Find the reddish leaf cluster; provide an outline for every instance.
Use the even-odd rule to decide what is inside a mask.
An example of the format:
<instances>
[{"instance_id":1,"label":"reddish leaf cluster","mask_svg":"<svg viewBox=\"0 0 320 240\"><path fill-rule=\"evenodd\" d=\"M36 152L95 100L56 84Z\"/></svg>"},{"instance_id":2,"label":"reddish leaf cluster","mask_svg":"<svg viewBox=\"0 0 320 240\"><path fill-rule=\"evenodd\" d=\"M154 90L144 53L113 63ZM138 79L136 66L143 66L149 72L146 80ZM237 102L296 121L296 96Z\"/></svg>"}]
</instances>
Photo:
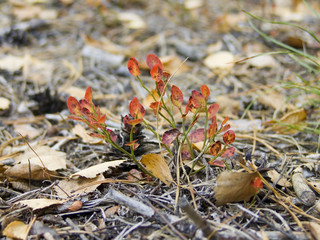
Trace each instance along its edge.
<instances>
[{"instance_id":1,"label":"reddish leaf cluster","mask_svg":"<svg viewBox=\"0 0 320 240\"><path fill-rule=\"evenodd\" d=\"M78 103L77 99L72 96L69 97L67 103L68 108L72 115L68 117L72 119L86 123L90 128L99 128L104 130L105 128L106 115L104 114L102 115L99 108L95 106L92 100L92 88L88 87L86 91L84 99L81 99Z\"/></svg>"}]
</instances>

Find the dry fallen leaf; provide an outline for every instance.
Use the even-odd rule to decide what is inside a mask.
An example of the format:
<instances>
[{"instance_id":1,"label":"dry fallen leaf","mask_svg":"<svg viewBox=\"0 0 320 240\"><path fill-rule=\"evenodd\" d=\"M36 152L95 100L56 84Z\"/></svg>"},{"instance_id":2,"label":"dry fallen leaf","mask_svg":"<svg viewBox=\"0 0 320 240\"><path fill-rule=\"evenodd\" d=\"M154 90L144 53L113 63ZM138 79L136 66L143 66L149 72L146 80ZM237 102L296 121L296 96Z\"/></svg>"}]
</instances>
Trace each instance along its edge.
<instances>
[{"instance_id":1,"label":"dry fallen leaf","mask_svg":"<svg viewBox=\"0 0 320 240\"><path fill-rule=\"evenodd\" d=\"M189 67L185 64L187 63L183 63L183 59L182 61L178 56L174 55L168 55L170 56L165 56L160 58L161 61L163 65L165 71L171 73L175 73L175 75L178 75L189 70Z\"/></svg>"},{"instance_id":2,"label":"dry fallen leaf","mask_svg":"<svg viewBox=\"0 0 320 240\"><path fill-rule=\"evenodd\" d=\"M281 111L285 110L286 106L286 101L284 96L282 95L277 91L271 91L265 92L259 91L258 94L259 95L257 99L260 103L266 106L272 107L274 109L278 109Z\"/></svg>"},{"instance_id":3,"label":"dry fallen leaf","mask_svg":"<svg viewBox=\"0 0 320 240\"><path fill-rule=\"evenodd\" d=\"M52 206L52 205L56 205L61 204L66 201L65 200L47 199L42 198L38 199L31 199L19 201L14 204L19 204L28 206L29 207L33 210L37 210Z\"/></svg>"},{"instance_id":4,"label":"dry fallen leaf","mask_svg":"<svg viewBox=\"0 0 320 240\"><path fill-rule=\"evenodd\" d=\"M76 124L72 130L72 134L73 132L76 136L77 135L83 139L81 140L85 143L94 144L99 144L103 142L103 139L97 138L90 136L85 128L80 124Z\"/></svg>"},{"instance_id":5,"label":"dry fallen leaf","mask_svg":"<svg viewBox=\"0 0 320 240\"><path fill-rule=\"evenodd\" d=\"M225 70L231 69L234 65L235 56L230 52L226 51L219 51L221 52L214 53L208 56L204 59L204 64L211 69L227 69Z\"/></svg>"},{"instance_id":6,"label":"dry fallen leaf","mask_svg":"<svg viewBox=\"0 0 320 240\"><path fill-rule=\"evenodd\" d=\"M320 240L320 225L318 223L314 222L304 222L304 225L309 229L315 240Z\"/></svg>"},{"instance_id":7,"label":"dry fallen leaf","mask_svg":"<svg viewBox=\"0 0 320 240\"><path fill-rule=\"evenodd\" d=\"M240 107L240 102L232 99L226 96L226 95L216 96L217 103L219 104L220 108L220 112L221 112L223 116L229 116L229 118L237 118L238 114L238 111Z\"/></svg>"},{"instance_id":8,"label":"dry fallen leaf","mask_svg":"<svg viewBox=\"0 0 320 240\"><path fill-rule=\"evenodd\" d=\"M306 119L306 113L304 109L298 109L293 111L292 111L283 116L280 120L279 118L280 123L276 123L272 126L272 129L275 131L283 131L287 129L287 127L281 124L282 123L288 125L294 125L298 128L299 128L298 124L299 124L304 120Z\"/></svg>"},{"instance_id":9,"label":"dry fallen leaf","mask_svg":"<svg viewBox=\"0 0 320 240\"><path fill-rule=\"evenodd\" d=\"M249 201L251 197L255 195L259 190L261 186L262 188L262 183L258 173L238 172L225 171L220 174L216 179L217 185L214 190L215 192L216 205L219 206L228 203L244 201Z\"/></svg>"},{"instance_id":10,"label":"dry fallen leaf","mask_svg":"<svg viewBox=\"0 0 320 240\"><path fill-rule=\"evenodd\" d=\"M45 180L52 179L52 176L57 175L55 171L44 170L41 166L32 164L17 164L12 167L6 170L5 173L6 176L24 179L29 179L39 181Z\"/></svg>"},{"instance_id":11,"label":"dry fallen leaf","mask_svg":"<svg viewBox=\"0 0 320 240\"><path fill-rule=\"evenodd\" d=\"M2 97L0 97L0 110L5 110L9 109L10 103L11 103L9 99Z\"/></svg>"},{"instance_id":12,"label":"dry fallen leaf","mask_svg":"<svg viewBox=\"0 0 320 240\"><path fill-rule=\"evenodd\" d=\"M89 193L94 191L100 184L101 183L95 184L90 184L92 183L103 180L105 179L103 175L99 174L97 177L93 178L88 178L80 177L76 179L66 180L61 180L58 185L60 187L54 186L54 190L55 190L57 195L61 197L66 197L74 195L76 195L84 193Z\"/></svg>"},{"instance_id":13,"label":"dry fallen leaf","mask_svg":"<svg viewBox=\"0 0 320 240\"><path fill-rule=\"evenodd\" d=\"M158 178L168 186L170 186L173 181L173 179L169 168L164 158L160 155L152 153L150 153L142 156L140 162L145 165L146 169L151 172L154 176Z\"/></svg>"},{"instance_id":14,"label":"dry fallen leaf","mask_svg":"<svg viewBox=\"0 0 320 240\"><path fill-rule=\"evenodd\" d=\"M59 151L54 150L47 146L41 146L39 147L34 147L34 151L38 154L38 156L30 149L28 149L22 154L17 157L14 158L16 162L23 164L34 164L43 167L43 163L45 168L51 171L54 171L58 169L65 169L66 167L66 153ZM42 162L42 164L40 161L38 157L39 156Z\"/></svg>"},{"instance_id":15,"label":"dry fallen leaf","mask_svg":"<svg viewBox=\"0 0 320 240\"><path fill-rule=\"evenodd\" d=\"M252 66L260 69L265 68L273 68L279 65L275 59L275 58L270 55L264 55L256 56L259 54L255 53L251 53L249 57L253 57L248 60L247 63Z\"/></svg>"},{"instance_id":16,"label":"dry fallen leaf","mask_svg":"<svg viewBox=\"0 0 320 240\"><path fill-rule=\"evenodd\" d=\"M72 178L76 176L79 176L87 178L95 178L97 175L106 171L110 168L112 167L114 168L118 167L121 163L125 162L127 160L114 160L116 161L112 161L106 162L96 165L90 167L82 170L71 175L70 178Z\"/></svg>"},{"instance_id":17,"label":"dry fallen leaf","mask_svg":"<svg viewBox=\"0 0 320 240\"><path fill-rule=\"evenodd\" d=\"M119 20L124 23L125 23L126 26L131 29L142 29L146 27L146 24L144 20L138 15L134 13L128 12L122 12L118 14L118 20Z\"/></svg>"},{"instance_id":18,"label":"dry fallen leaf","mask_svg":"<svg viewBox=\"0 0 320 240\"><path fill-rule=\"evenodd\" d=\"M290 187L293 185L290 182L285 179L286 178L281 177L279 181L278 180L279 179L280 175L277 171L273 169L273 170L267 172L268 178L269 176L271 180L274 184L277 180L278 181L277 184L277 185L285 187Z\"/></svg>"},{"instance_id":19,"label":"dry fallen leaf","mask_svg":"<svg viewBox=\"0 0 320 240\"><path fill-rule=\"evenodd\" d=\"M9 223L3 231L2 234L7 237L9 238L18 239L27 239L28 233L28 225L20 221L14 221L10 223Z\"/></svg>"},{"instance_id":20,"label":"dry fallen leaf","mask_svg":"<svg viewBox=\"0 0 320 240\"><path fill-rule=\"evenodd\" d=\"M28 137L29 139L33 139L42 134L43 133L43 129L38 129L31 126L33 125L29 124L14 124L14 131L19 133L20 134L25 137Z\"/></svg>"}]
</instances>

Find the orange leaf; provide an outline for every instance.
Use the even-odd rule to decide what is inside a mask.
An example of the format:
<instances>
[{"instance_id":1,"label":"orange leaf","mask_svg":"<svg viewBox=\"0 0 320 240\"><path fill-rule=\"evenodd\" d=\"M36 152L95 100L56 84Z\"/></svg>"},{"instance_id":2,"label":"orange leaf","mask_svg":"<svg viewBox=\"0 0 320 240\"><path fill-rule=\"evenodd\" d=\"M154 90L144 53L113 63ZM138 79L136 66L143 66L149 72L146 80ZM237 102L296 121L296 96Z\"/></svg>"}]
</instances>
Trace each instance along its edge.
<instances>
[{"instance_id":1,"label":"orange leaf","mask_svg":"<svg viewBox=\"0 0 320 240\"><path fill-rule=\"evenodd\" d=\"M216 179L217 185L214 190L215 191L216 205L219 206L224 205L227 203L237 202L244 201L249 201L251 197L255 195L263 186L260 178L258 173L237 172L225 171L220 174Z\"/></svg>"},{"instance_id":2,"label":"orange leaf","mask_svg":"<svg viewBox=\"0 0 320 240\"><path fill-rule=\"evenodd\" d=\"M170 99L171 99L173 105L180 109L183 102L183 94L179 88L176 86L174 84L171 88L171 95Z\"/></svg>"},{"instance_id":3,"label":"orange leaf","mask_svg":"<svg viewBox=\"0 0 320 240\"><path fill-rule=\"evenodd\" d=\"M209 89L206 85L202 85L200 89L202 94L203 94L204 98L205 96L206 102L208 99L210 94L210 90Z\"/></svg>"},{"instance_id":4,"label":"orange leaf","mask_svg":"<svg viewBox=\"0 0 320 240\"><path fill-rule=\"evenodd\" d=\"M158 107L160 112L162 104L161 101L159 104L158 100L157 102L152 102L149 107L153 110L154 114L157 114L158 109ZM160 104L160 106L158 105Z\"/></svg>"},{"instance_id":5,"label":"orange leaf","mask_svg":"<svg viewBox=\"0 0 320 240\"><path fill-rule=\"evenodd\" d=\"M145 110L143 106L142 106L139 101L135 96L129 104L129 109L130 115L134 118L138 119L143 118L145 114Z\"/></svg>"},{"instance_id":6,"label":"orange leaf","mask_svg":"<svg viewBox=\"0 0 320 240\"><path fill-rule=\"evenodd\" d=\"M151 70L150 73L151 76L154 81L157 82L161 80L163 73L162 68L163 67L158 64L155 64Z\"/></svg>"},{"instance_id":7,"label":"orange leaf","mask_svg":"<svg viewBox=\"0 0 320 240\"><path fill-rule=\"evenodd\" d=\"M223 126L220 130L221 133L226 131L230 129L231 125L230 127L230 124L227 124Z\"/></svg>"},{"instance_id":8,"label":"orange leaf","mask_svg":"<svg viewBox=\"0 0 320 240\"><path fill-rule=\"evenodd\" d=\"M163 93L165 89L165 85L163 81L161 80L160 80L156 82L157 88L159 90L159 94L162 95L163 95Z\"/></svg>"},{"instance_id":9,"label":"orange leaf","mask_svg":"<svg viewBox=\"0 0 320 240\"><path fill-rule=\"evenodd\" d=\"M210 118L214 117L218 112L219 110L219 106L220 108L219 104L215 103L211 104L213 105L210 105L208 109L209 117Z\"/></svg>"},{"instance_id":10,"label":"orange leaf","mask_svg":"<svg viewBox=\"0 0 320 240\"><path fill-rule=\"evenodd\" d=\"M85 98L88 102L91 106L94 106L92 100L92 89L93 88L89 87L86 89L85 95L84 99Z\"/></svg>"},{"instance_id":11,"label":"orange leaf","mask_svg":"<svg viewBox=\"0 0 320 240\"><path fill-rule=\"evenodd\" d=\"M173 179L169 168L167 163L164 158L160 155L152 153L150 153L142 156L140 162L145 165L146 169L151 172L154 176L158 178L168 186L170 186L173 181Z\"/></svg>"},{"instance_id":12,"label":"orange leaf","mask_svg":"<svg viewBox=\"0 0 320 240\"><path fill-rule=\"evenodd\" d=\"M198 109L198 108L202 109L205 105L205 99L204 95L201 92L194 90L192 92L192 101L194 106Z\"/></svg>"},{"instance_id":13,"label":"orange leaf","mask_svg":"<svg viewBox=\"0 0 320 240\"><path fill-rule=\"evenodd\" d=\"M147 67L148 65L149 69L151 69L155 66L153 65L159 64L162 70L162 68L163 68L161 60L154 54L148 54L146 59Z\"/></svg>"},{"instance_id":14,"label":"orange leaf","mask_svg":"<svg viewBox=\"0 0 320 240\"><path fill-rule=\"evenodd\" d=\"M139 76L140 75L140 71L139 67L138 62L135 58L131 57L128 62L128 69L131 75L135 76Z\"/></svg>"},{"instance_id":15,"label":"orange leaf","mask_svg":"<svg viewBox=\"0 0 320 240\"><path fill-rule=\"evenodd\" d=\"M208 137L210 138L214 136L216 134L217 130L217 125L216 121L215 121L211 123L208 129Z\"/></svg>"},{"instance_id":16,"label":"orange leaf","mask_svg":"<svg viewBox=\"0 0 320 240\"><path fill-rule=\"evenodd\" d=\"M68 108L71 114L78 116L82 115L81 114L81 108L79 103L76 98L75 98L71 96L69 96L67 103Z\"/></svg>"},{"instance_id":17,"label":"orange leaf","mask_svg":"<svg viewBox=\"0 0 320 240\"><path fill-rule=\"evenodd\" d=\"M213 143L211 147L210 148L210 154L214 156L218 155L220 153L222 145L220 141L216 141L218 142Z\"/></svg>"},{"instance_id":18,"label":"orange leaf","mask_svg":"<svg viewBox=\"0 0 320 240\"><path fill-rule=\"evenodd\" d=\"M136 139L131 142L124 145L131 147L132 147L133 150L137 149L140 144L136 143L136 142L139 140L137 139Z\"/></svg>"},{"instance_id":19,"label":"orange leaf","mask_svg":"<svg viewBox=\"0 0 320 240\"><path fill-rule=\"evenodd\" d=\"M235 140L235 134L233 130L228 130L228 131L224 133L223 138L223 142L224 140L225 144L232 144Z\"/></svg>"}]
</instances>

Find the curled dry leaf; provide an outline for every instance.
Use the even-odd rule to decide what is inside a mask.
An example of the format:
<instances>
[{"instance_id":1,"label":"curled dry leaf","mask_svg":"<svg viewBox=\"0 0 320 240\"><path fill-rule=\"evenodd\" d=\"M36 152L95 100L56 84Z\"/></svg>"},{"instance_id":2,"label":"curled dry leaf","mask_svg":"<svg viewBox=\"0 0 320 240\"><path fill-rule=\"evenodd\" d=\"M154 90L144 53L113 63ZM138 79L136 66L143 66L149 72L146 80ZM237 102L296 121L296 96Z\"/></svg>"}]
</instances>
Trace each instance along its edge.
<instances>
[{"instance_id":1,"label":"curled dry leaf","mask_svg":"<svg viewBox=\"0 0 320 240\"><path fill-rule=\"evenodd\" d=\"M146 169L151 172L154 176L158 178L168 186L170 186L173 181L173 179L169 168L167 163L164 158L160 155L152 153L150 153L142 156L140 162L145 165Z\"/></svg>"},{"instance_id":2,"label":"curled dry leaf","mask_svg":"<svg viewBox=\"0 0 320 240\"><path fill-rule=\"evenodd\" d=\"M57 173L55 171L51 171L43 169L41 166L33 164L17 164L10 168L5 171L5 175L11 177L13 177L23 179L29 179L38 181L47 180L52 180Z\"/></svg>"},{"instance_id":3,"label":"curled dry leaf","mask_svg":"<svg viewBox=\"0 0 320 240\"><path fill-rule=\"evenodd\" d=\"M252 196L253 196L263 187L262 182L257 172L253 173L241 172L237 172L225 171L220 174L217 178L217 185L214 190L215 191L216 205L221 206L219 205L224 205L227 203L237 202L244 201L249 201Z\"/></svg>"}]
</instances>

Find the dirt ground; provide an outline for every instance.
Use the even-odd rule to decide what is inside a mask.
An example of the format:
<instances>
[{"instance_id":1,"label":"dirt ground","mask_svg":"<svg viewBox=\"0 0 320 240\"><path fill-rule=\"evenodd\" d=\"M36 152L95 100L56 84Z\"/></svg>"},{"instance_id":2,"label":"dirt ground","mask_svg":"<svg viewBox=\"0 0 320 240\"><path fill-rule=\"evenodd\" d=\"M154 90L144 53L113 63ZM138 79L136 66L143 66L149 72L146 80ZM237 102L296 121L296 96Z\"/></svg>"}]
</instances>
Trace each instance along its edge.
<instances>
[{"instance_id":1,"label":"dirt ground","mask_svg":"<svg viewBox=\"0 0 320 240\"><path fill-rule=\"evenodd\" d=\"M296 24L320 36L320 20L314 12L320 13L319 1L276 0L272 1L210 0L163 1L129 0L7 0L0 3L0 239L262 239L320 239L319 169L320 129L320 90L319 86L320 43L309 34L292 24ZM164 70L173 75L169 82L179 87L184 94L184 106L188 101L188 96L204 84L209 87L211 94L208 102L220 104L220 109L217 118L220 123L227 117L236 136L234 156L223 160L234 171L258 171L264 186L251 200L218 205L215 196L218 175L227 169L219 164L208 164L212 156L206 153L201 156L200 171L192 174L187 161L177 163L177 154L172 157L163 148L161 152L167 161L173 184L143 174L132 160L100 139L90 136L88 127L68 118L70 114L67 105L68 96L82 99L88 86L93 89L93 101L107 116L106 125L121 133L121 116L128 114L128 105L134 96L144 105L148 122L155 127L156 121L149 106L148 93L128 71L127 64L130 57L138 59L141 70L141 81L152 90L154 82L149 75L145 59L150 52L160 57ZM141 131L141 146L136 153L138 160L146 154L160 152L158 141L146 128ZM256 19L249 14L271 21L289 22L293 25L276 24ZM158 130L161 136L169 127L161 122ZM194 145L195 155L200 153ZM200 119L197 126L204 123ZM291 49L278 44L283 43Z\"/></svg>"}]
</instances>

